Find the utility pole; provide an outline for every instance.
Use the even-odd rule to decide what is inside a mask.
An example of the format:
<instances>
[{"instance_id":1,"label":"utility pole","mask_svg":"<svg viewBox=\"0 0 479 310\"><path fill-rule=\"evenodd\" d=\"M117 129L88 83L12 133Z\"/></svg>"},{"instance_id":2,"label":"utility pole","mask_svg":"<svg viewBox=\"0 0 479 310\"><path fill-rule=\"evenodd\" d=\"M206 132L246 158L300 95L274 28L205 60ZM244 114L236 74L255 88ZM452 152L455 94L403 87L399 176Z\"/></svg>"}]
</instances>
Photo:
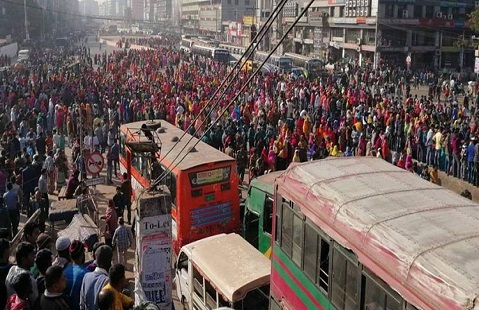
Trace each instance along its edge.
<instances>
[{"instance_id":1,"label":"utility pole","mask_svg":"<svg viewBox=\"0 0 479 310\"><path fill-rule=\"evenodd\" d=\"M25 39L27 42L30 38L29 35L28 26L28 22L27 9L27 5L26 0L24 0L24 15L25 31Z\"/></svg>"}]
</instances>

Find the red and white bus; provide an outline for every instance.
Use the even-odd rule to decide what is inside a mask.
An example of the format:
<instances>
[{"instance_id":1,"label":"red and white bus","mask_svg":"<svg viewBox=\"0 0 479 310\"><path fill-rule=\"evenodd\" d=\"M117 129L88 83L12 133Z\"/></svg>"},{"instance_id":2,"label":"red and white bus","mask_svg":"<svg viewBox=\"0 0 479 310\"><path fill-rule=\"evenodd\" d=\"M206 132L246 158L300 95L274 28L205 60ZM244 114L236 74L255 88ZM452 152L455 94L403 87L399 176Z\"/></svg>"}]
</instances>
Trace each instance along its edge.
<instances>
[{"instance_id":1,"label":"red and white bus","mask_svg":"<svg viewBox=\"0 0 479 310\"><path fill-rule=\"evenodd\" d=\"M273 241L270 309L382 309L401 310L424 309L477 309L479 292L479 205L444 188L425 181L416 175L392 165L383 160L369 157L345 157L320 160L291 166L275 180L275 199L273 219Z\"/></svg>"},{"instance_id":2,"label":"red and white bus","mask_svg":"<svg viewBox=\"0 0 479 310\"><path fill-rule=\"evenodd\" d=\"M160 175L166 175L161 184L167 185L170 190L172 202L172 222L173 245L176 255L183 245L215 234L236 232L240 232L240 213L238 189L239 181L236 170L236 161L231 157L186 133L182 139L184 131L165 121L156 121L142 121L125 124L120 127L120 169L122 173L126 172L132 183L133 192L150 187L150 182ZM150 128L155 129L151 133L158 147L157 151L152 154L149 150L144 152L133 151L128 145L137 142L144 143L144 150L148 149L148 139L141 129L143 124Z\"/></svg>"}]
</instances>

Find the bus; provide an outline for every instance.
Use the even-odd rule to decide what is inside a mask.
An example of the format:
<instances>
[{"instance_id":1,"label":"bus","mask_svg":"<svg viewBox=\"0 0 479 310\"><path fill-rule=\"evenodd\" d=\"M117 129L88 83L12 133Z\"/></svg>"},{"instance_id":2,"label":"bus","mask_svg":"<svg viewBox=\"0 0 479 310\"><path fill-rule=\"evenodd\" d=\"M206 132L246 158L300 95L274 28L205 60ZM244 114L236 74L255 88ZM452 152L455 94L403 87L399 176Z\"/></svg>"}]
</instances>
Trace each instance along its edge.
<instances>
[{"instance_id":1,"label":"bus","mask_svg":"<svg viewBox=\"0 0 479 310\"><path fill-rule=\"evenodd\" d=\"M242 228L243 237L252 245L262 253L269 257L271 250L272 220L273 211L274 183L275 178L279 176L284 171L276 171L258 177L251 180L246 199L244 203L243 230Z\"/></svg>"},{"instance_id":2,"label":"bus","mask_svg":"<svg viewBox=\"0 0 479 310\"><path fill-rule=\"evenodd\" d=\"M285 56L290 57L292 60L294 65L300 67L304 68L306 70L308 78L312 79L317 78L320 74L323 67L323 64L321 60L314 58L312 58L298 54L292 53L285 53Z\"/></svg>"},{"instance_id":3,"label":"bus","mask_svg":"<svg viewBox=\"0 0 479 310\"><path fill-rule=\"evenodd\" d=\"M205 57L211 58L217 61L223 62L227 63L230 59L230 54L228 50L223 49L210 46L204 46L196 44L193 44L192 49L191 47L191 52L195 54L201 55Z\"/></svg>"},{"instance_id":4,"label":"bus","mask_svg":"<svg viewBox=\"0 0 479 310\"><path fill-rule=\"evenodd\" d=\"M175 282L178 299L182 302L184 309L220 309L224 307L231 307L231 309L254 310L269 310L269 287L271 268L271 262L248 243L239 234L220 234L199 240L182 247L181 251L175 264Z\"/></svg>"},{"instance_id":5,"label":"bus","mask_svg":"<svg viewBox=\"0 0 479 310\"><path fill-rule=\"evenodd\" d=\"M414 174L374 157L342 157L312 161L291 166L275 180L275 201L273 213L273 241L271 283L271 309L389 309L394 310L431 309L476 309L478 304L479 282L479 257L477 253L479 245L479 204L423 179Z\"/></svg>"},{"instance_id":6,"label":"bus","mask_svg":"<svg viewBox=\"0 0 479 310\"><path fill-rule=\"evenodd\" d=\"M271 55L267 62L268 63L278 68L283 73L290 73L291 69L292 69L293 63L292 59L289 57L285 56L273 55L275 54ZM263 62L267 57L269 53L267 52L260 52L256 51L254 55L256 61Z\"/></svg>"},{"instance_id":7,"label":"bus","mask_svg":"<svg viewBox=\"0 0 479 310\"><path fill-rule=\"evenodd\" d=\"M244 54L246 50L247 49L241 46L232 45L228 44L219 44L219 47L224 49L228 50L231 54L240 55Z\"/></svg>"},{"instance_id":8,"label":"bus","mask_svg":"<svg viewBox=\"0 0 479 310\"><path fill-rule=\"evenodd\" d=\"M236 161L222 152L188 134L179 139L185 132L175 126L163 120L141 121L125 124L120 127L120 169L122 173L126 172L132 183L133 194L146 188L150 188L150 180L156 180L158 176L167 174L161 183L170 189L172 202L172 224L173 246L176 254L183 245L219 233L240 232L241 227L238 190L239 180L236 171ZM152 130L149 134L143 133L142 126Z\"/></svg>"},{"instance_id":9,"label":"bus","mask_svg":"<svg viewBox=\"0 0 479 310\"><path fill-rule=\"evenodd\" d=\"M194 43L193 39L192 39L189 37L182 37L180 45L180 50L181 50L187 53L190 53Z\"/></svg>"}]
</instances>

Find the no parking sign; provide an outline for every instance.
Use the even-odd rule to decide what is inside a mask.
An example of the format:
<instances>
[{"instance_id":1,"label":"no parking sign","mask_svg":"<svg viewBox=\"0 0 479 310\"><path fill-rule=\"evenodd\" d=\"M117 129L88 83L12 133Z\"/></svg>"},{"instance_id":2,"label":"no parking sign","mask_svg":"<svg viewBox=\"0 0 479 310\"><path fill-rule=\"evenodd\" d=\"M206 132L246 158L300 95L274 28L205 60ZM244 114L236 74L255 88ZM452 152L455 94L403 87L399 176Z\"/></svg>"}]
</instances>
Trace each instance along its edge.
<instances>
[{"instance_id":1,"label":"no parking sign","mask_svg":"<svg viewBox=\"0 0 479 310\"><path fill-rule=\"evenodd\" d=\"M104 166L104 159L102 155L98 152L94 152L86 156L86 169L88 173L92 175L96 175L100 173L102 170Z\"/></svg>"}]
</instances>

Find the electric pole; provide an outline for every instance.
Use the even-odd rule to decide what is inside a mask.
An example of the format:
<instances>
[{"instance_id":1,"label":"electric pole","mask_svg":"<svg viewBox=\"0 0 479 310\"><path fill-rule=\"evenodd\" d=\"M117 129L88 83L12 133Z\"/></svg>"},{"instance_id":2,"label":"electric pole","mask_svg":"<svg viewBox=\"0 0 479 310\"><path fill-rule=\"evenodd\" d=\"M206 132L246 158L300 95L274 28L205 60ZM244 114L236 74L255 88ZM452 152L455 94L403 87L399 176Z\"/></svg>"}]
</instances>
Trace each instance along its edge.
<instances>
[{"instance_id":1,"label":"electric pole","mask_svg":"<svg viewBox=\"0 0 479 310\"><path fill-rule=\"evenodd\" d=\"M30 37L29 38L28 24L27 7L27 5L26 0L24 0L24 13L25 33L25 40L28 41L29 41Z\"/></svg>"}]
</instances>

